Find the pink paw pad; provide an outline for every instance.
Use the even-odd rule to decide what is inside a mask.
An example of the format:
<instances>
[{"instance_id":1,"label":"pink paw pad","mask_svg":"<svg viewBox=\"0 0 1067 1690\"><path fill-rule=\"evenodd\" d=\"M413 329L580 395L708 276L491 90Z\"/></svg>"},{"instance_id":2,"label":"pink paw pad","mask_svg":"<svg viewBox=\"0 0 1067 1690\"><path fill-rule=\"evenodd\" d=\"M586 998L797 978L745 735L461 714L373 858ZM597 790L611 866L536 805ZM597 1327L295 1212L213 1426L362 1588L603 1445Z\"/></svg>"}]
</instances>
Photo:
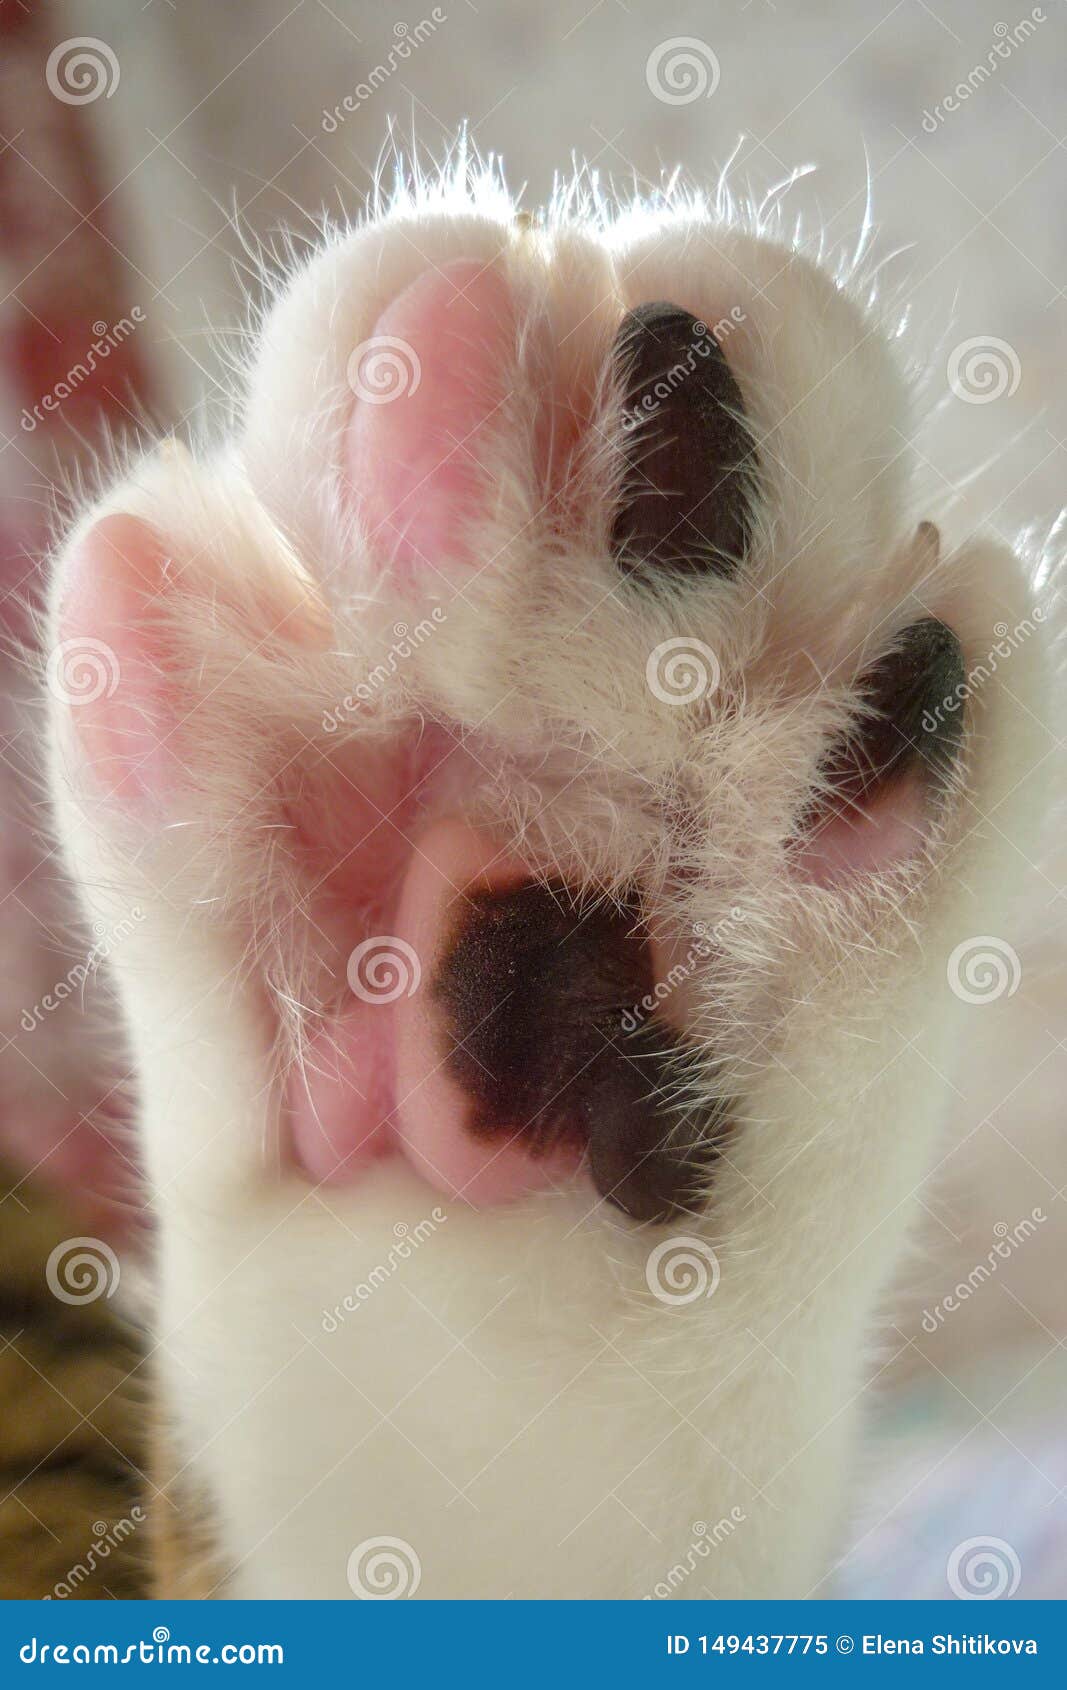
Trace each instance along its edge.
<instances>
[{"instance_id":1,"label":"pink paw pad","mask_svg":"<svg viewBox=\"0 0 1067 1690\"><path fill-rule=\"evenodd\" d=\"M516 359L516 311L509 285L498 267L469 259L426 271L384 309L369 338L353 351L347 374L356 397L345 443L348 482L362 515L372 550L386 558L401 584L433 575L460 582L474 562L468 547L471 526L486 509L485 457L507 395Z\"/></svg>"},{"instance_id":2,"label":"pink paw pad","mask_svg":"<svg viewBox=\"0 0 1067 1690\"><path fill-rule=\"evenodd\" d=\"M307 1176L317 1182L351 1181L377 1154L402 1153L434 1189L478 1206L504 1202L571 1177L581 1163L581 1147L569 1143L531 1155L522 1115L496 1120L490 1136L472 1133L472 1100L451 1069L453 1031L437 1000L438 977L450 937L480 891L502 891L529 880L523 865L500 855L487 835L458 820L435 823L417 841L395 910L395 932L362 940L349 958L348 979L354 1002L315 1039L302 1072L290 1078L290 1117L294 1155Z\"/></svg>"}]
</instances>

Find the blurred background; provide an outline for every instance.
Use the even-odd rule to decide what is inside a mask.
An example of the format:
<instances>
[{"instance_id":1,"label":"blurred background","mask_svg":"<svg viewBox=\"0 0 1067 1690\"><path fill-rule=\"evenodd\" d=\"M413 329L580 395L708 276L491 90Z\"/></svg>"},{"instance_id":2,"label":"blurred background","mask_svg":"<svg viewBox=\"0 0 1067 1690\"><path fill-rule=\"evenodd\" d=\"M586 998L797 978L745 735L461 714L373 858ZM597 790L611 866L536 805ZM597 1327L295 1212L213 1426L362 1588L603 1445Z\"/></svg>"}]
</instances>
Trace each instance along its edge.
<instances>
[{"instance_id":1,"label":"blurred background","mask_svg":"<svg viewBox=\"0 0 1067 1690\"><path fill-rule=\"evenodd\" d=\"M319 214L355 218L396 148L442 158L465 122L478 149L501 157L509 183L532 209L577 162L624 190L653 191L677 165L696 184L713 186L728 159L734 190L761 199L813 165L785 194L786 219L851 250L863 227L869 189L884 292L910 301L909 352L925 368L930 415L920 439L920 474L952 540L981 522L1010 539L1028 524L1044 537L1060 511L1067 477L1067 319L1063 71L1067 34L1063 0L791 0L452 0L370 4L367 0L149 0L142 8L113 0L0 0L0 566L5 684L0 733L0 1149L12 1172L0 1204L0 1229L19 1227L46 1188L64 1204L54 1228L97 1236L133 1254L137 1227L136 1167L121 1132L120 1069L106 1057L106 961L101 944L72 926L34 774L40 734L14 654L30 633L50 519L109 430L179 427L219 397L226 370L210 329L240 328L254 281L237 224L268 245L285 228L308 237ZM880 1332L862 1497L828 1595L1067 1595L1067 1438L1063 1431L1067 1333L1067 1022L1064 1015L1065 857L1053 844L1045 858L1019 865L1024 892L1013 929L997 937L1019 957L1018 977L979 992L952 1075L952 1123L924 1203L924 1230ZM1048 727L1050 787L1061 777L1062 721ZM1034 600L1055 615L1055 583Z\"/></svg>"}]
</instances>

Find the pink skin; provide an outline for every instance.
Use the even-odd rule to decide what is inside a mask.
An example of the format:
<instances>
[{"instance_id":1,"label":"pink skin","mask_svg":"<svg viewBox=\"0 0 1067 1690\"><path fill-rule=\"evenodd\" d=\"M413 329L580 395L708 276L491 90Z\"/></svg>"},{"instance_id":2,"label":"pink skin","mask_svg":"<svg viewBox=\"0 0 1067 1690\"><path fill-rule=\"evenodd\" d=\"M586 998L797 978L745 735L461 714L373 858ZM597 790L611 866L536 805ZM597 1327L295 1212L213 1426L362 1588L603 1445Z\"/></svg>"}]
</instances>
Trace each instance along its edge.
<instances>
[{"instance_id":1,"label":"pink skin","mask_svg":"<svg viewBox=\"0 0 1067 1690\"><path fill-rule=\"evenodd\" d=\"M70 646L59 673L71 675L72 721L101 791L135 809L151 808L153 795L167 786L168 754L164 743L168 715L163 677L149 630L153 603L165 588L167 561L164 547L146 524L128 514L102 517L76 551L59 620L59 641ZM90 685L80 692L76 683L80 652L95 669Z\"/></svg>"},{"instance_id":2,"label":"pink skin","mask_svg":"<svg viewBox=\"0 0 1067 1690\"><path fill-rule=\"evenodd\" d=\"M869 803L837 813L815 829L793 862L794 873L804 881L826 889L841 885L856 876L883 872L906 861L920 849L928 829L923 786L919 776L909 775L874 794Z\"/></svg>"},{"instance_id":3,"label":"pink skin","mask_svg":"<svg viewBox=\"0 0 1067 1690\"><path fill-rule=\"evenodd\" d=\"M472 890L503 890L533 877L529 866L499 851L493 839L460 818L434 820L415 838L391 913L374 924L384 953L395 949L407 974L396 993L356 991L343 1011L313 1037L285 1086L290 1159L312 1183L355 1181L380 1155L402 1154L435 1189L478 1206L502 1203L574 1178L581 1157L571 1149L533 1158L520 1142L523 1121L495 1123L491 1139L470 1131L471 1102L449 1072L449 1029L431 994L436 971ZM418 360L419 378L408 393L383 404L357 398L346 435L346 475L380 565L402 589L434 584L435 573L458 582L476 561L464 556L464 534L487 497L478 452L508 389L517 333L514 302L499 268L465 260L422 275L385 308L371 336L404 342ZM164 545L147 525L128 515L103 518L79 548L61 618L61 639L103 641L112 654L117 681L92 700L71 705L75 725L98 784L132 810L163 810L176 770L165 740L178 706L168 695L166 654L152 630L152 602L171 587ZM874 796L868 807L826 820L794 859L794 871L806 883L831 888L854 876L883 871L914 853L925 831L920 780L907 777ZM291 619L286 638L318 639L318 626L306 611ZM381 885L392 879L389 863L379 865ZM362 891L371 863L360 861Z\"/></svg>"},{"instance_id":4,"label":"pink skin","mask_svg":"<svg viewBox=\"0 0 1067 1690\"><path fill-rule=\"evenodd\" d=\"M487 500L478 462L485 434L506 396L516 339L515 307L506 281L496 268L471 260L461 260L423 274L386 307L368 339L364 366L370 370L374 341L401 343L394 351L404 371L395 395L382 402L357 396L347 434L346 471L349 484L363 514L370 543L403 585L434 574L459 584L473 563L464 553L464 532Z\"/></svg>"},{"instance_id":5,"label":"pink skin","mask_svg":"<svg viewBox=\"0 0 1067 1690\"><path fill-rule=\"evenodd\" d=\"M291 1135L296 1162L315 1181L351 1180L373 1157L398 1148L436 1189L479 1205L502 1202L575 1173L580 1158L570 1150L535 1159L510 1138L524 1123L500 1124L491 1142L478 1140L465 1127L471 1103L447 1073L447 1034L428 994L440 951L465 892L475 885L498 888L531 877L522 864L500 861L492 842L462 822L438 822L419 840L401 889L393 925L394 934L418 956L421 976L414 992L389 1003L356 1003L313 1041L305 1072L290 1083ZM357 393L346 439L345 473L366 525L370 547L402 589L442 577L458 582L474 563L464 552L465 532L487 498L479 463L485 434L507 393L517 334L514 300L500 269L471 259L425 272L384 309L367 341L391 345L406 373L395 396L382 403Z\"/></svg>"},{"instance_id":6,"label":"pink skin","mask_svg":"<svg viewBox=\"0 0 1067 1690\"><path fill-rule=\"evenodd\" d=\"M320 1030L311 1041L301 1070L292 1070L287 1085L289 1149L298 1167L313 1184L345 1184L357 1178L372 1161L396 1148L386 1121L392 1107L393 1005L360 1004Z\"/></svg>"},{"instance_id":7,"label":"pink skin","mask_svg":"<svg viewBox=\"0 0 1067 1690\"><path fill-rule=\"evenodd\" d=\"M535 1159L516 1141L524 1122L500 1123L489 1141L468 1132L469 1099L448 1074L449 1033L430 995L435 972L456 920L461 919L471 890L501 890L530 878L518 860L503 857L486 834L452 818L431 825L416 844L397 905L393 931L398 956L418 957L418 970L407 967L406 978L417 985L389 1002L356 1002L314 1040L303 1074L293 1074L289 1089L291 1143L297 1165L314 1182L351 1182L381 1153L401 1152L434 1189L478 1207L499 1204L570 1179L581 1164L578 1152L563 1149Z\"/></svg>"},{"instance_id":8,"label":"pink skin","mask_svg":"<svg viewBox=\"0 0 1067 1690\"><path fill-rule=\"evenodd\" d=\"M434 825L419 843L400 897L398 926L423 962L423 979L419 991L403 1003L396 1025L397 1133L406 1155L433 1186L449 1194L461 1194L477 1206L499 1203L569 1179L581 1161L575 1150L561 1150L533 1159L518 1140L524 1121L498 1122L492 1140L475 1139L466 1129L470 1103L447 1071L449 1035L427 989L457 920L462 920L471 891L504 890L531 878L523 863L500 852L488 835L459 821L447 820Z\"/></svg>"}]
</instances>

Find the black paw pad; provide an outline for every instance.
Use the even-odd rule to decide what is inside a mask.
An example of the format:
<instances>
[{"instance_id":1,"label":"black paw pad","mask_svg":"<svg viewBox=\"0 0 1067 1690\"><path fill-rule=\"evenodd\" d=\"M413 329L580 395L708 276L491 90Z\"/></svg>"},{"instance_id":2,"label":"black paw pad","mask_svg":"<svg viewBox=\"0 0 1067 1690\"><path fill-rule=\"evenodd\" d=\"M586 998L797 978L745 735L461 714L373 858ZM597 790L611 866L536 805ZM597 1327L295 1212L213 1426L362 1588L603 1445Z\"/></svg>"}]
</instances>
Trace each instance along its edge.
<instances>
[{"instance_id":1,"label":"black paw pad","mask_svg":"<svg viewBox=\"0 0 1067 1690\"><path fill-rule=\"evenodd\" d=\"M625 384L622 420L626 471L621 504L612 531L612 552L624 572L665 569L681 575L709 573L728 578L736 572L748 541L750 491L756 456L740 390L719 342L704 323L676 305L659 301L639 307L627 316L616 337L615 356Z\"/></svg>"},{"instance_id":2,"label":"black paw pad","mask_svg":"<svg viewBox=\"0 0 1067 1690\"><path fill-rule=\"evenodd\" d=\"M449 1069L469 1098L467 1130L481 1139L518 1139L534 1157L566 1143L582 1150L597 1191L637 1221L662 1220L700 1201L724 1126L720 1111L680 1110L676 1097L687 1056L676 1032L655 1019L627 1033L628 1011L653 989L648 940L636 913L600 904L580 910L564 887L529 884L508 891L478 894L465 910L436 972L431 991L445 1014L450 1044Z\"/></svg>"}]
</instances>

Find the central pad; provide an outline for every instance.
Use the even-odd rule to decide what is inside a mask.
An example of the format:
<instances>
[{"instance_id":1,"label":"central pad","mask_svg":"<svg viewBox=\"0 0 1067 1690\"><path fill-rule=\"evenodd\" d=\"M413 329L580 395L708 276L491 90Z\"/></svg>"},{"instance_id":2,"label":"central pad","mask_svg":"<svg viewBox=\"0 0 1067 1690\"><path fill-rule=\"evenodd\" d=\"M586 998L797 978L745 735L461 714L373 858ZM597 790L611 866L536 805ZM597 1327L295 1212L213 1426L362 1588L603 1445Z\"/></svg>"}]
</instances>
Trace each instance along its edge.
<instances>
[{"instance_id":1,"label":"central pad","mask_svg":"<svg viewBox=\"0 0 1067 1690\"><path fill-rule=\"evenodd\" d=\"M475 1138L491 1146L505 1133L535 1157L562 1146L584 1155L598 1192L638 1220L662 1219L697 1199L701 1165L710 1147L669 1104L683 1053L665 1027L624 1031L629 1008L652 989L648 939L634 912L600 904L581 910L565 887L528 884L501 892L480 894L460 917L434 980L434 996L443 1009L451 1050L448 1064L468 1100L466 1129Z\"/></svg>"},{"instance_id":2,"label":"central pad","mask_svg":"<svg viewBox=\"0 0 1067 1690\"><path fill-rule=\"evenodd\" d=\"M701 1201L721 1124L715 1112L681 1109L676 1100L687 1073L687 1053L676 1032L657 1019L635 1026L632 1009L655 988L651 946L636 907L578 902L565 886L534 883L525 865L496 849L488 835L457 820L436 823L418 840L395 911L395 930L381 952L405 972L402 980L366 981L357 1002L327 1028L289 1097L296 1159L316 1179L353 1180L373 1155L400 1151L435 1188L480 1206L567 1183L584 1169L600 1195L640 1222L664 1219Z\"/></svg>"}]
</instances>

